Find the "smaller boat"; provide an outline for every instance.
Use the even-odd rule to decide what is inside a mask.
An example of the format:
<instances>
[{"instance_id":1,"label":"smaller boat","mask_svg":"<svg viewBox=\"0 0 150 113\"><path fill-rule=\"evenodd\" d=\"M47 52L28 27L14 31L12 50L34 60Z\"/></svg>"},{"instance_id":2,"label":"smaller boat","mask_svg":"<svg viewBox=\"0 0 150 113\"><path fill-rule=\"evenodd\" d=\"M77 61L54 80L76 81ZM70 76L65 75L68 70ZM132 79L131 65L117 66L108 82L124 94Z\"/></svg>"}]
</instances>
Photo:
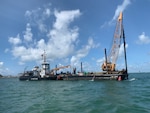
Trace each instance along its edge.
<instances>
[{"instance_id":1,"label":"smaller boat","mask_svg":"<svg viewBox=\"0 0 150 113\"><path fill-rule=\"evenodd\" d=\"M40 78L40 76L38 75L34 75L34 71L27 71L23 73L22 73L20 77L19 76L19 80L39 80Z\"/></svg>"},{"instance_id":2,"label":"smaller boat","mask_svg":"<svg viewBox=\"0 0 150 113\"><path fill-rule=\"evenodd\" d=\"M23 71L25 72L20 75L22 76L19 76L19 80L27 80L31 81L42 80L54 80L58 79L56 75L55 77L53 73L52 75L50 72L50 67L48 62L46 62L46 57L45 50L43 55L42 53L42 56L44 60L42 64L42 68L41 69L37 66L36 66L30 71Z\"/></svg>"}]
</instances>

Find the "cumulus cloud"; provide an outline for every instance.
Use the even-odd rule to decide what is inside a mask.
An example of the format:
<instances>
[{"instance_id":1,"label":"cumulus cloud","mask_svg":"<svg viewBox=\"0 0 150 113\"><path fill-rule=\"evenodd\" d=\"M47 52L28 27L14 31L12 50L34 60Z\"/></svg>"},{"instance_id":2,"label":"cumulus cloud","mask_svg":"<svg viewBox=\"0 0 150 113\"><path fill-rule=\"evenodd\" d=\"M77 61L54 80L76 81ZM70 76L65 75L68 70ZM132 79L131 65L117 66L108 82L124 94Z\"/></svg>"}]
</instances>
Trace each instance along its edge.
<instances>
[{"instance_id":1,"label":"cumulus cloud","mask_svg":"<svg viewBox=\"0 0 150 113\"><path fill-rule=\"evenodd\" d=\"M122 4L117 6L116 11L115 9L115 13L113 17L110 21L106 21L102 26L101 24L101 28L104 28L105 26L112 25L113 21L115 21L118 17L121 11L122 13L127 7L128 6L131 4L131 0L124 0Z\"/></svg>"},{"instance_id":2,"label":"cumulus cloud","mask_svg":"<svg viewBox=\"0 0 150 113\"><path fill-rule=\"evenodd\" d=\"M32 12L28 10L25 12L25 16L30 17L32 13Z\"/></svg>"},{"instance_id":3,"label":"cumulus cloud","mask_svg":"<svg viewBox=\"0 0 150 113\"><path fill-rule=\"evenodd\" d=\"M58 12L56 9L55 13L56 21L54 25L54 28L59 30L60 29L68 27L69 23L73 21L75 18L75 17L79 17L81 14L79 10L65 11Z\"/></svg>"},{"instance_id":4,"label":"cumulus cloud","mask_svg":"<svg viewBox=\"0 0 150 113\"><path fill-rule=\"evenodd\" d=\"M96 62L98 66L101 66L104 62L105 61L105 57L104 57L97 59L97 61Z\"/></svg>"},{"instance_id":5,"label":"cumulus cloud","mask_svg":"<svg viewBox=\"0 0 150 113\"><path fill-rule=\"evenodd\" d=\"M25 17L27 18L28 22L26 25L26 29L23 33L22 38L20 34L17 39L20 39L20 44L19 41L10 50L9 48L9 50L15 58L19 59L18 64L23 65L28 61L38 61L40 60L44 50L46 51L47 59L49 61L54 61L62 59L68 59L67 64L69 63L75 66L79 63L80 59L87 56L90 50L99 46L99 44L95 44L93 38L89 38L87 44L78 46L79 38L79 27L72 22L76 21L74 20L79 18L82 14L79 9L73 10L63 10L61 11L56 9L52 11L50 8L46 7L42 8L40 8L33 10L29 11L29 10L25 12ZM41 35L45 37L44 38L38 37L41 39L38 39L34 33L34 28L38 28L38 34L43 34ZM12 44L13 41L8 41ZM79 47L82 46L81 48Z\"/></svg>"},{"instance_id":6,"label":"cumulus cloud","mask_svg":"<svg viewBox=\"0 0 150 113\"><path fill-rule=\"evenodd\" d=\"M9 75L10 74L10 70L4 66L4 62L0 61L0 74L5 75Z\"/></svg>"},{"instance_id":7,"label":"cumulus cloud","mask_svg":"<svg viewBox=\"0 0 150 113\"><path fill-rule=\"evenodd\" d=\"M44 23L48 20L51 14L51 9L49 8L50 4L47 5L47 6L40 8L35 9L30 11L28 9L25 13L25 16L30 23L35 26L38 26L36 27L40 30L39 31L43 33L43 32L47 32L48 30L47 29L48 25Z\"/></svg>"},{"instance_id":8,"label":"cumulus cloud","mask_svg":"<svg viewBox=\"0 0 150 113\"><path fill-rule=\"evenodd\" d=\"M138 44L149 44L150 42L150 37L145 35L145 32L142 33L142 34L138 36L138 40L135 42Z\"/></svg>"},{"instance_id":9,"label":"cumulus cloud","mask_svg":"<svg viewBox=\"0 0 150 113\"><path fill-rule=\"evenodd\" d=\"M15 37L9 37L9 40L8 41L12 44L14 45L21 44L22 40L21 42L20 35L19 34Z\"/></svg>"},{"instance_id":10,"label":"cumulus cloud","mask_svg":"<svg viewBox=\"0 0 150 113\"><path fill-rule=\"evenodd\" d=\"M31 28L29 22L28 24L27 22L26 29L24 36L24 40L27 41L32 41L32 37L33 35L31 31Z\"/></svg>"},{"instance_id":11,"label":"cumulus cloud","mask_svg":"<svg viewBox=\"0 0 150 113\"><path fill-rule=\"evenodd\" d=\"M3 66L4 62L1 62L0 60L0 67Z\"/></svg>"},{"instance_id":12,"label":"cumulus cloud","mask_svg":"<svg viewBox=\"0 0 150 113\"><path fill-rule=\"evenodd\" d=\"M51 10L48 8L47 7L43 13L45 16L49 17L51 14Z\"/></svg>"},{"instance_id":13,"label":"cumulus cloud","mask_svg":"<svg viewBox=\"0 0 150 113\"><path fill-rule=\"evenodd\" d=\"M78 10L74 10L70 11L59 11L61 12L55 11L55 13L54 14L56 18L56 20L53 26L53 29L49 31L48 38L49 36L48 48L50 50L52 51L49 51L52 57L58 58L62 58L67 56L73 52L74 51L75 41L77 40L78 36L78 27L71 28L70 29L69 24L74 21L73 20L81 15L80 11Z\"/></svg>"},{"instance_id":14,"label":"cumulus cloud","mask_svg":"<svg viewBox=\"0 0 150 113\"><path fill-rule=\"evenodd\" d=\"M72 56L71 61L71 65L74 66L78 65L80 61L80 59L84 57L89 53L90 49L97 47L98 45L95 44L92 38L89 38L88 40L88 44L76 52L76 55Z\"/></svg>"},{"instance_id":15,"label":"cumulus cloud","mask_svg":"<svg viewBox=\"0 0 150 113\"><path fill-rule=\"evenodd\" d=\"M124 11L127 7L130 3L131 5L131 0L124 0L122 4L117 6L117 10L116 8L115 13L112 20L116 20L119 15L119 13Z\"/></svg>"},{"instance_id":16,"label":"cumulus cloud","mask_svg":"<svg viewBox=\"0 0 150 113\"><path fill-rule=\"evenodd\" d=\"M122 43L119 50L119 55L118 56L120 57L124 55L124 44ZM128 44L127 43L125 47L128 48Z\"/></svg>"},{"instance_id":17,"label":"cumulus cloud","mask_svg":"<svg viewBox=\"0 0 150 113\"><path fill-rule=\"evenodd\" d=\"M15 45L12 49L11 51L14 57L20 59L19 64L24 64L24 62L28 61L39 60L41 57L41 55L45 49L48 56L46 57L52 60L62 58L64 58L72 54L73 54L75 47L76 41L78 38L78 32L79 28L76 26L71 27L70 25L74 20L74 19L79 17L81 14L80 10L61 11L59 11L55 10L54 15L54 17L57 19L53 23L52 29L47 29L48 33L45 33L46 39L42 38L39 40L35 39L31 30L31 27L29 23L27 24L25 33L23 36L22 41L19 36L18 34L17 37L13 38L12 36L9 40L9 42ZM22 42L23 38L29 46L26 46L23 42L22 45L17 45ZM25 15L30 16L32 14L31 11L27 11ZM46 12L49 13L49 11ZM89 43L92 44L92 42ZM29 45L33 44L32 45L32 46Z\"/></svg>"}]
</instances>

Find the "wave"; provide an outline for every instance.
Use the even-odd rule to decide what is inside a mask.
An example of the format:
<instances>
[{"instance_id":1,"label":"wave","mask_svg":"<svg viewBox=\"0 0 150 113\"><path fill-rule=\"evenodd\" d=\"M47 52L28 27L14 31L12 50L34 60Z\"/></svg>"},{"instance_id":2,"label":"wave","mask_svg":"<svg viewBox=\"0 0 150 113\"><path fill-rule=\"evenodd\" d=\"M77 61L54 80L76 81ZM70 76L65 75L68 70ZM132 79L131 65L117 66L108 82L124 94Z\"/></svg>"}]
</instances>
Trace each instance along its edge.
<instances>
[{"instance_id":1,"label":"wave","mask_svg":"<svg viewBox=\"0 0 150 113\"><path fill-rule=\"evenodd\" d=\"M128 81L133 81L137 79L134 78L132 78Z\"/></svg>"}]
</instances>

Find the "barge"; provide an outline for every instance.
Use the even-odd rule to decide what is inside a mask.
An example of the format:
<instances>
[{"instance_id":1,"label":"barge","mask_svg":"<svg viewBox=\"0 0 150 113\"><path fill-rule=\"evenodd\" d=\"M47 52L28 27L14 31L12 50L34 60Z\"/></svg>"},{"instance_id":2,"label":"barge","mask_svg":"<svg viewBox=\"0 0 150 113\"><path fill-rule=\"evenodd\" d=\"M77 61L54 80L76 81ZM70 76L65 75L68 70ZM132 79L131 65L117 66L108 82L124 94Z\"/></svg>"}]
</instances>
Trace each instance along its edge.
<instances>
[{"instance_id":1,"label":"barge","mask_svg":"<svg viewBox=\"0 0 150 113\"><path fill-rule=\"evenodd\" d=\"M105 48L105 60L101 67L103 71L104 72L100 72L86 73L86 74L82 72L82 62L81 65L81 73L76 73L76 69L73 69L73 72L63 73L57 74L57 70L72 67L69 65L67 66L57 67L51 70L48 62L46 62L46 55L44 50L44 54L42 55L44 60L42 64L42 68L40 70L38 66L37 66L32 69L32 71L24 71L20 77L19 76L19 80L57 80L92 80L90 81L99 80L116 80L121 81L119 80L124 80L128 79L127 61L126 52L126 48L125 35L123 25L123 17L122 12L121 12L117 20L116 30L115 30L112 47L110 52L108 56ZM116 61L118 57L119 52L121 45L121 38L123 41L124 55L125 65L125 69L119 70L121 71L116 70ZM56 71L56 74L54 74L54 71Z\"/></svg>"}]
</instances>

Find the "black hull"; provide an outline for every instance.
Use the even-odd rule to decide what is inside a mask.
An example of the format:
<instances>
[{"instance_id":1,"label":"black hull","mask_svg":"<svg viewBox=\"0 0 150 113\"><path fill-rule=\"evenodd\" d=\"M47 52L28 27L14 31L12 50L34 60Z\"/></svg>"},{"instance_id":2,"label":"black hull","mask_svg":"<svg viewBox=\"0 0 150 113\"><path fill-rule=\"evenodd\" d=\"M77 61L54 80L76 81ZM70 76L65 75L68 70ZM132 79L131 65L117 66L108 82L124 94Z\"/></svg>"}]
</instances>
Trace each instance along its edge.
<instances>
[{"instance_id":1,"label":"black hull","mask_svg":"<svg viewBox=\"0 0 150 113\"><path fill-rule=\"evenodd\" d=\"M45 80L57 80L57 77L53 76L47 77L42 78L38 76L33 76L35 77L31 76L33 77L29 76L21 76L20 75L19 80L24 81L32 81Z\"/></svg>"},{"instance_id":2,"label":"black hull","mask_svg":"<svg viewBox=\"0 0 150 113\"><path fill-rule=\"evenodd\" d=\"M80 76L75 74L76 75L72 74L70 75L66 75L50 76L46 76L42 78L39 76L25 76L23 75L19 77L19 80L24 81L29 81L44 80L117 80L121 81L119 80L124 80L128 79L128 74L124 73L125 74L92 74L84 75Z\"/></svg>"},{"instance_id":3,"label":"black hull","mask_svg":"<svg viewBox=\"0 0 150 113\"><path fill-rule=\"evenodd\" d=\"M47 77L41 78L41 80L57 80L57 76L51 76Z\"/></svg>"},{"instance_id":4,"label":"black hull","mask_svg":"<svg viewBox=\"0 0 150 113\"><path fill-rule=\"evenodd\" d=\"M123 80L129 79L128 78L128 74L105 74L101 75L90 75L84 76L86 75L82 76L75 75L71 76L67 76L63 77L63 80L120 80L118 81Z\"/></svg>"},{"instance_id":5,"label":"black hull","mask_svg":"<svg viewBox=\"0 0 150 113\"><path fill-rule=\"evenodd\" d=\"M29 80L39 80L39 78L37 77L23 76L21 76L20 75L19 80L26 80L24 81Z\"/></svg>"}]
</instances>

